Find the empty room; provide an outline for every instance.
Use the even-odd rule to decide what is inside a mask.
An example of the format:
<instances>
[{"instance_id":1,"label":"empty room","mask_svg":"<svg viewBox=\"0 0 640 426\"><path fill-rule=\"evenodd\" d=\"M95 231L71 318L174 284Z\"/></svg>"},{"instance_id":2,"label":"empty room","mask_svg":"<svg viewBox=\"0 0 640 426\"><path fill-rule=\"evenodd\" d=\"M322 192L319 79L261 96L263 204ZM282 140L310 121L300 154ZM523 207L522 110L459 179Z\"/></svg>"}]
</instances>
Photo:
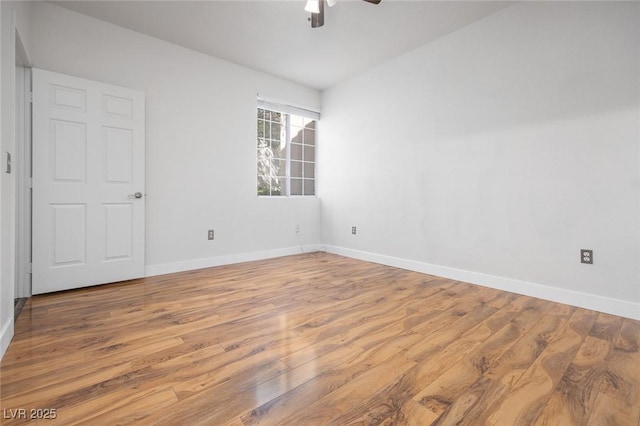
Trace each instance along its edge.
<instances>
[{"instance_id":1,"label":"empty room","mask_svg":"<svg viewBox=\"0 0 640 426\"><path fill-rule=\"evenodd\" d=\"M231 1L0 1L0 424L179 425L589 425L640 426L640 1L235 0Z\"/></svg>"}]
</instances>

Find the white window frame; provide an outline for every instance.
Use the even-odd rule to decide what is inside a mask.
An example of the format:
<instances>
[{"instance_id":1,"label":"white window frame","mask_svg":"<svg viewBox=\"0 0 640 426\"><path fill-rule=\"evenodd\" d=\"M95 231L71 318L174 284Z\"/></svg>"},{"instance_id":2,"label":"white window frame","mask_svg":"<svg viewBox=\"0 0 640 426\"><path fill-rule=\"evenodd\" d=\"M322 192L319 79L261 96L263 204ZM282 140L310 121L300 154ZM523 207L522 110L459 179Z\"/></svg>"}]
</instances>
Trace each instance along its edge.
<instances>
[{"instance_id":1,"label":"white window frame","mask_svg":"<svg viewBox=\"0 0 640 426\"><path fill-rule=\"evenodd\" d=\"M319 112L274 101L258 97L256 110L261 109L283 113L286 117L285 129L286 145L286 162L285 164L286 194L274 195L256 195L260 198L277 198L300 197L317 197L316 193L317 169L317 126L314 130L314 179L314 195L304 195L304 178L302 178L303 194L291 195L291 132L291 126L290 115L311 119L316 121L316 127L320 117ZM301 165L304 169L304 159ZM304 149L304 144L302 144L301 149Z\"/></svg>"}]
</instances>

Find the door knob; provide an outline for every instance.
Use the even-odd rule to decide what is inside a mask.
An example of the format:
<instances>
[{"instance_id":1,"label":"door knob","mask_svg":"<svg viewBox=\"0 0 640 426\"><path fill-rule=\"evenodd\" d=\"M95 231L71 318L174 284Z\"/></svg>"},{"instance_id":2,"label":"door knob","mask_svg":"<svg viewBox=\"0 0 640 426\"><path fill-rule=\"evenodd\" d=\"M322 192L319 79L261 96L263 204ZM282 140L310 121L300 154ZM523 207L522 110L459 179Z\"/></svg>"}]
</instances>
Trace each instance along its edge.
<instances>
[{"instance_id":1,"label":"door knob","mask_svg":"<svg viewBox=\"0 0 640 426\"><path fill-rule=\"evenodd\" d=\"M130 194L129 193L128 198L133 198L138 199L142 198L143 194L140 192L135 192L134 194Z\"/></svg>"}]
</instances>

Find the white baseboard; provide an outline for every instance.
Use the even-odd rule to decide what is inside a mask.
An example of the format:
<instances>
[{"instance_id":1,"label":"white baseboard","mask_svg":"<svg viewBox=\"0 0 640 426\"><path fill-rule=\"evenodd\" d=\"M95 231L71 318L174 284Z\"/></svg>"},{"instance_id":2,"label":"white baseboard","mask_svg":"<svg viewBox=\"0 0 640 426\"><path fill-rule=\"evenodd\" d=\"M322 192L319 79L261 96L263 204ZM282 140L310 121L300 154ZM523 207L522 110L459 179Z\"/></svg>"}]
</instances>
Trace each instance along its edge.
<instances>
[{"instance_id":1,"label":"white baseboard","mask_svg":"<svg viewBox=\"0 0 640 426\"><path fill-rule=\"evenodd\" d=\"M291 255L299 254L318 250L319 245L306 245L304 246L299 246L282 248L263 251L217 256L161 264L149 265L145 266L145 276L153 276L212 267L251 261L260 260Z\"/></svg>"},{"instance_id":2,"label":"white baseboard","mask_svg":"<svg viewBox=\"0 0 640 426\"><path fill-rule=\"evenodd\" d=\"M4 325L0 333L0 361L5 353L13 337L14 333L14 320L12 316L8 322Z\"/></svg>"},{"instance_id":3,"label":"white baseboard","mask_svg":"<svg viewBox=\"0 0 640 426\"><path fill-rule=\"evenodd\" d=\"M321 250L344 256L451 279L538 298L620 316L633 319L640 320L640 304L612 298L508 278L432 264L337 246L315 244L311 245L290 247L254 252L218 256L152 265L147 265L145 269L145 276L153 276L231 264L279 257ZM12 321L10 330L14 330ZM4 333L2 342L4 346Z\"/></svg>"},{"instance_id":4,"label":"white baseboard","mask_svg":"<svg viewBox=\"0 0 640 426\"><path fill-rule=\"evenodd\" d=\"M431 264L336 246L323 246L328 252L349 257L404 269L484 286L542 299L620 316L633 319L640 320L640 304L612 298L534 283L469 271Z\"/></svg>"}]
</instances>

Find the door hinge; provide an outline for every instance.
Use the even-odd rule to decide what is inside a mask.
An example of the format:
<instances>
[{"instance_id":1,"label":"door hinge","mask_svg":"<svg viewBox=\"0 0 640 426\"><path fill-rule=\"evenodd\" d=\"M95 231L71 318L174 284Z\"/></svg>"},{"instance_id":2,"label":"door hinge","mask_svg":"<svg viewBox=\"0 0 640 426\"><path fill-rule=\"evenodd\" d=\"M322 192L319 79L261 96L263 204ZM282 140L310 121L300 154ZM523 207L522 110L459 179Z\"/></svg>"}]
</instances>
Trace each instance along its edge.
<instances>
[{"instance_id":1,"label":"door hinge","mask_svg":"<svg viewBox=\"0 0 640 426\"><path fill-rule=\"evenodd\" d=\"M27 184L28 188L33 188L33 179L31 176L29 179L28 177Z\"/></svg>"},{"instance_id":2,"label":"door hinge","mask_svg":"<svg viewBox=\"0 0 640 426\"><path fill-rule=\"evenodd\" d=\"M26 102L33 103L33 92L28 92L26 95Z\"/></svg>"},{"instance_id":3,"label":"door hinge","mask_svg":"<svg viewBox=\"0 0 640 426\"><path fill-rule=\"evenodd\" d=\"M32 272L32 263L28 263L27 268L27 273L31 274Z\"/></svg>"}]
</instances>

